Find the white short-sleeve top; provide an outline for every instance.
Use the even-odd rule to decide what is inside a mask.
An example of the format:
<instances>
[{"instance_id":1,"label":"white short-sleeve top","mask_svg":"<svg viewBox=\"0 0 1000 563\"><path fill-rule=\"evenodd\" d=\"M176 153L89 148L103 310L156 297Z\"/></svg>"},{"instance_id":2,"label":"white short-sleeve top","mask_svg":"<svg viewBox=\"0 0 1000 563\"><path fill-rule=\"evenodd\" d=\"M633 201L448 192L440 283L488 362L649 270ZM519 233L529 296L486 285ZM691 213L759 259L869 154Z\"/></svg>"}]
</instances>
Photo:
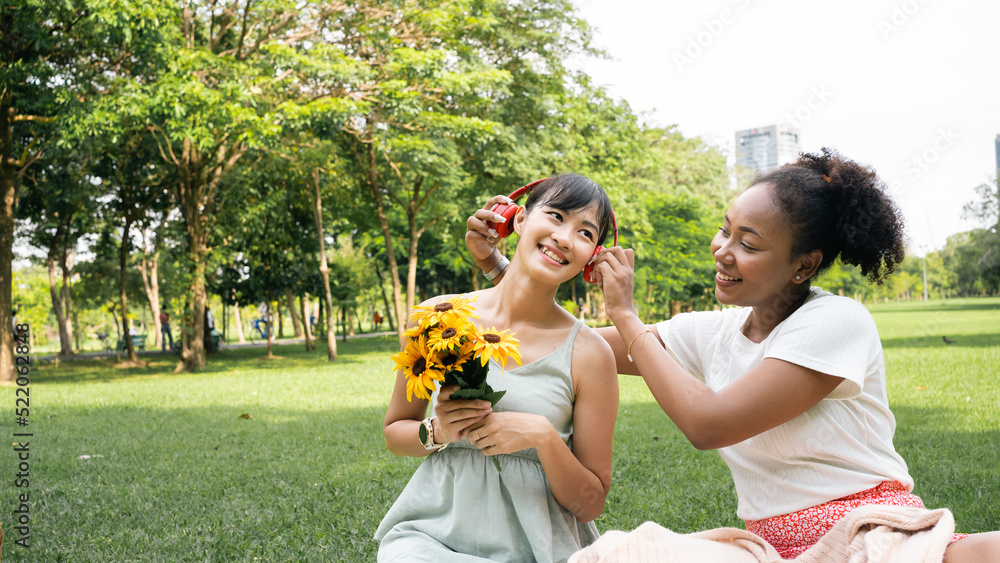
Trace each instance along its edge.
<instances>
[{"instance_id":1,"label":"white short-sleeve top","mask_svg":"<svg viewBox=\"0 0 1000 563\"><path fill-rule=\"evenodd\" d=\"M656 325L660 336L685 369L717 392L768 358L776 358L844 379L833 392L806 412L785 423L739 443L719 450L733 476L738 497L737 515L746 520L757 520L801 510L874 487L885 481L899 481L912 491L913 483L904 460L896 453L892 441L896 423L888 405L882 348L874 321L862 303L813 288L805 303L787 319L780 323L763 342L753 343L740 332L751 308L731 308L720 311L685 313Z\"/></svg>"}]
</instances>

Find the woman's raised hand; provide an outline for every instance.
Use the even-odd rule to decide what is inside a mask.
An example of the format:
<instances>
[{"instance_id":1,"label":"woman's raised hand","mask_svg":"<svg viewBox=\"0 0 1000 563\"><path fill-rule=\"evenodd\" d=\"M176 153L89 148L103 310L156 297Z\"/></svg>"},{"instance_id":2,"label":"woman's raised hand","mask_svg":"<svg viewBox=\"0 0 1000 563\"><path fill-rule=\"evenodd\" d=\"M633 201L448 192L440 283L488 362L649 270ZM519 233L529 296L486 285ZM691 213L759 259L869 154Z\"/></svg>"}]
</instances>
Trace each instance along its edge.
<instances>
[{"instance_id":1,"label":"woman's raised hand","mask_svg":"<svg viewBox=\"0 0 1000 563\"><path fill-rule=\"evenodd\" d=\"M490 228L486 221L502 222L504 218L491 210L495 205L503 203L514 203L509 197L504 195L498 195L489 199L484 207L476 211L467 221L467 232L465 236L465 242L474 260L484 260L490 257L496 247L498 235L496 231Z\"/></svg>"},{"instance_id":2,"label":"woman's raised hand","mask_svg":"<svg viewBox=\"0 0 1000 563\"><path fill-rule=\"evenodd\" d=\"M613 322L622 315L636 314L633 302L634 270L634 250L616 246L603 250L596 259L594 271L598 284L602 289L604 296L606 313Z\"/></svg>"}]
</instances>

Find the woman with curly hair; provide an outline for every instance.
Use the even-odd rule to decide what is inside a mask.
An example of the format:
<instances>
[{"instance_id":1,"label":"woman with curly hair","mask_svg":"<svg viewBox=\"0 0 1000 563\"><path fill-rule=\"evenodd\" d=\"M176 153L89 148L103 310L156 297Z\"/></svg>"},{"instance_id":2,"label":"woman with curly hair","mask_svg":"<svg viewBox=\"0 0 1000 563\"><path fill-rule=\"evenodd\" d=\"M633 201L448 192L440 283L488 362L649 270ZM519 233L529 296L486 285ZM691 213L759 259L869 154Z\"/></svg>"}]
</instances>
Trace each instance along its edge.
<instances>
[{"instance_id":1,"label":"woman with curly hair","mask_svg":"<svg viewBox=\"0 0 1000 563\"><path fill-rule=\"evenodd\" d=\"M710 247L716 262L716 296L721 305L737 306L717 311L685 313L653 325L642 323L633 305L634 251L613 247L598 256L595 272L603 287L606 311L614 326L598 330L615 352L619 373L640 375L664 411L697 449L718 449L733 475L738 497L737 515L746 521L747 530L765 539L786 559L804 553L852 509L862 505L924 506L912 492L914 482L892 442L896 422L888 406L882 348L874 321L862 303L814 288L810 282L837 259L858 266L871 283L882 284L904 257L902 216L874 171L825 148L756 179L727 212ZM1000 532L970 535L956 534L945 553L944 562L1000 560ZM469 221L468 248L486 264L490 233L478 224L490 214L479 209Z\"/></svg>"}]
</instances>

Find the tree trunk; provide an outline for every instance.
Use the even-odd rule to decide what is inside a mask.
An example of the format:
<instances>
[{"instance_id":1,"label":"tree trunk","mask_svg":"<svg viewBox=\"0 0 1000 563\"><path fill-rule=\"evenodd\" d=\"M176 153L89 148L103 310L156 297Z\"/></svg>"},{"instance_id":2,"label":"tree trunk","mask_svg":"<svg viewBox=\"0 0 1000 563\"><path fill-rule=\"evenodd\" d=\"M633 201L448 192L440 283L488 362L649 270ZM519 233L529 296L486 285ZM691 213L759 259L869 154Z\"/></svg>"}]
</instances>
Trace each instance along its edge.
<instances>
[{"instance_id":1,"label":"tree trunk","mask_svg":"<svg viewBox=\"0 0 1000 563\"><path fill-rule=\"evenodd\" d=\"M14 218L16 206L16 193L19 181L18 171L12 161L12 133L11 128L14 109L6 104L7 97L0 96L4 102L0 107L0 384L14 381L14 346L12 318L12 271L14 227ZM42 327L31 327L32 332Z\"/></svg>"},{"instance_id":2,"label":"tree trunk","mask_svg":"<svg viewBox=\"0 0 1000 563\"><path fill-rule=\"evenodd\" d=\"M311 335L311 330L307 319L305 303L306 299L301 295L299 298L299 308L304 327L303 334L305 341L305 347L307 351L314 351L315 347L312 342Z\"/></svg>"},{"instance_id":3,"label":"tree trunk","mask_svg":"<svg viewBox=\"0 0 1000 563\"><path fill-rule=\"evenodd\" d=\"M283 330L284 331L283 325L284 325L283 319L281 313L281 304L280 300L275 300L274 302L276 305L274 309L275 311L275 322L278 328L277 333L278 338L284 338ZM269 301L269 305L272 303Z\"/></svg>"},{"instance_id":4,"label":"tree trunk","mask_svg":"<svg viewBox=\"0 0 1000 563\"><path fill-rule=\"evenodd\" d=\"M205 366L204 336L205 332L205 310L207 298L204 275L206 267L202 261L190 265L191 280L188 286L188 294L183 315L181 359L175 371L194 371Z\"/></svg>"},{"instance_id":5,"label":"tree trunk","mask_svg":"<svg viewBox=\"0 0 1000 563\"><path fill-rule=\"evenodd\" d=\"M681 308L683 304L680 300L669 300L669 318L672 318L681 313Z\"/></svg>"},{"instance_id":6,"label":"tree trunk","mask_svg":"<svg viewBox=\"0 0 1000 563\"><path fill-rule=\"evenodd\" d=\"M71 323L73 338L75 346L75 350L82 351L83 347L81 340L82 329L80 329L79 318L79 311L76 309L71 309Z\"/></svg>"},{"instance_id":7,"label":"tree trunk","mask_svg":"<svg viewBox=\"0 0 1000 563\"><path fill-rule=\"evenodd\" d=\"M303 334L298 313L295 306L295 300L290 288L286 288L285 291L290 315L292 322L294 334L294 338L302 338Z\"/></svg>"},{"instance_id":8,"label":"tree trunk","mask_svg":"<svg viewBox=\"0 0 1000 563\"><path fill-rule=\"evenodd\" d=\"M183 217L187 242L189 283L187 290L187 300L183 317L181 358L175 371L195 371L205 365L204 337L207 296L205 281L206 259L208 254L210 221L215 211L217 189L226 175L246 152L246 146L241 142L228 142L223 138L204 159L198 148L190 138L183 138L179 155L165 132L151 126L150 131L163 137L157 139L161 155L166 162L174 167L178 177L174 183L177 207Z\"/></svg>"},{"instance_id":9,"label":"tree trunk","mask_svg":"<svg viewBox=\"0 0 1000 563\"><path fill-rule=\"evenodd\" d=\"M347 331L348 315L346 307L341 307L340 310L341 332L342 336L342 340L346 341L347 337Z\"/></svg>"},{"instance_id":10,"label":"tree trunk","mask_svg":"<svg viewBox=\"0 0 1000 563\"><path fill-rule=\"evenodd\" d=\"M267 358L269 359L274 357L274 313L271 309L271 292L269 291L265 294L264 309L264 318L267 319Z\"/></svg>"},{"instance_id":11,"label":"tree trunk","mask_svg":"<svg viewBox=\"0 0 1000 563\"><path fill-rule=\"evenodd\" d=\"M413 311L416 303L416 273L418 258L417 250L418 248L418 241L421 233L415 227L415 217L410 217L410 242L408 250L407 271L407 302L406 317L400 316L400 318L409 318L409 311ZM405 326L405 322L400 324Z\"/></svg>"},{"instance_id":12,"label":"tree trunk","mask_svg":"<svg viewBox=\"0 0 1000 563\"><path fill-rule=\"evenodd\" d=\"M72 350L73 332L71 310L71 299L69 283L70 281L69 268L67 259L68 239L64 239L62 252L60 255L60 267L62 274L62 282L61 291L62 295L63 315L67 337L68 347L71 354Z\"/></svg>"},{"instance_id":13,"label":"tree trunk","mask_svg":"<svg viewBox=\"0 0 1000 563\"><path fill-rule=\"evenodd\" d=\"M154 251L150 261L147 256L147 248L145 231L143 233L143 253L140 265L140 271L152 315L154 328L154 350L161 350L163 347L163 342L162 325L160 321L160 313L158 275L158 251Z\"/></svg>"},{"instance_id":14,"label":"tree trunk","mask_svg":"<svg viewBox=\"0 0 1000 563\"><path fill-rule=\"evenodd\" d=\"M60 337L60 350L59 355L72 355L72 350L71 341L68 329L69 320L65 318L61 295L62 293L58 286L56 278L56 260L51 251L47 261L49 277L49 289Z\"/></svg>"},{"instance_id":15,"label":"tree trunk","mask_svg":"<svg viewBox=\"0 0 1000 563\"><path fill-rule=\"evenodd\" d=\"M392 284L393 298L393 310L397 319L407 319L409 310L404 310L401 295L401 284L393 245L393 241L385 210L377 174L375 147L373 143L369 141L368 145L367 182L375 200L378 220L384 239ZM400 320L396 331L401 342L404 337L405 322Z\"/></svg>"},{"instance_id":16,"label":"tree trunk","mask_svg":"<svg viewBox=\"0 0 1000 563\"><path fill-rule=\"evenodd\" d=\"M266 293L266 307L265 318L268 319L267 326L267 359L273 359L273 343L274 339L273 320L276 315L272 314L272 302L269 290Z\"/></svg>"},{"instance_id":17,"label":"tree trunk","mask_svg":"<svg viewBox=\"0 0 1000 563\"><path fill-rule=\"evenodd\" d=\"M329 277L329 269L325 253L325 245L322 218L321 196L318 170L314 170L312 176L314 187L314 219L319 246L320 270L324 285L327 326L328 361L337 361L337 346L335 338L335 321L329 313L332 311L332 295Z\"/></svg>"},{"instance_id":18,"label":"tree trunk","mask_svg":"<svg viewBox=\"0 0 1000 563\"><path fill-rule=\"evenodd\" d=\"M240 314L240 309L238 303L234 305L235 325L239 343L246 343L245 335L243 329L242 322Z\"/></svg>"},{"instance_id":19,"label":"tree trunk","mask_svg":"<svg viewBox=\"0 0 1000 563\"><path fill-rule=\"evenodd\" d=\"M112 303L109 311L113 318L113 323L116 329L116 339L121 337L120 331L121 333L121 323L119 323L117 315L115 311L117 306L117 304ZM109 337L110 339L110 332Z\"/></svg>"},{"instance_id":20,"label":"tree trunk","mask_svg":"<svg viewBox=\"0 0 1000 563\"><path fill-rule=\"evenodd\" d=\"M120 302L123 319L127 320L128 314L126 288L126 282L128 251L128 247L130 224L130 213L126 210L119 255L119 261L120 271L119 282ZM130 362L137 363L138 357L129 331L123 329L123 337ZM123 200L124 207L128 208L128 200Z\"/></svg>"},{"instance_id":21,"label":"tree trunk","mask_svg":"<svg viewBox=\"0 0 1000 563\"><path fill-rule=\"evenodd\" d=\"M380 292L386 312L385 319L387 321L391 331L395 331L395 326L393 320L393 310L390 304L385 290L384 283L381 272L376 262L374 270L379 281L379 286Z\"/></svg>"},{"instance_id":22,"label":"tree trunk","mask_svg":"<svg viewBox=\"0 0 1000 563\"><path fill-rule=\"evenodd\" d=\"M325 311L324 300L317 300L317 325L320 329L320 332L324 332L324 328L322 328L326 326L326 315Z\"/></svg>"},{"instance_id":23,"label":"tree trunk","mask_svg":"<svg viewBox=\"0 0 1000 563\"><path fill-rule=\"evenodd\" d=\"M187 294L180 337L182 342L181 358L175 371L194 371L205 366L204 336L205 332L205 309L207 301L207 293L205 283L205 266L204 257L207 252L206 235L201 228L200 219L194 218L190 221L186 221L186 237L189 249L188 253L190 281L188 285Z\"/></svg>"},{"instance_id":24,"label":"tree trunk","mask_svg":"<svg viewBox=\"0 0 1000 563\"><path fill-rule=\"evenodd\" d=\"M207 295L205 276L209 237L209 220L214 204L214 190L220 178L241 157L241 150L234 149L230 153L224 144L218 148L211 172L213 179L211 183L206 181L206 172L201 153L192 140L187 138L182 141L182 154L178 157L171 151L171 158L176 167L179 178L176 184L178 205L184 221L188 255L189 280L182 330L182 344L181 357L175 372L187 371L192 372L205 366L206 358L204 342Z\"/></svg>"}]
</instances>

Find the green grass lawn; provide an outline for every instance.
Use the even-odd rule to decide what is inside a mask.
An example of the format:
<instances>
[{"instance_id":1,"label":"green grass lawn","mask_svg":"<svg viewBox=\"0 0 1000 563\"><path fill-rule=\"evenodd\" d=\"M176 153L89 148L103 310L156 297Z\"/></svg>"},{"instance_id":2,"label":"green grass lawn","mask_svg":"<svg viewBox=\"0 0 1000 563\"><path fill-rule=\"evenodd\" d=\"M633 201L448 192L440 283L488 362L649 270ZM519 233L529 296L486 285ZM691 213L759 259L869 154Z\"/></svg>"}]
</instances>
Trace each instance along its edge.
<instances>
[{"instance_id":1,"label":"green grass lawn","mask_svg":"<svg viewBox=\"0 0 1000 563\"><path fill-rule=\"evenodd\" d=\"M231 350L213 358L202 373L174 375L174 357L154 357L149 368L115 369L111 361L68 362L32 367L29 427L14 426L15 388L0 388L5 407L0 422L5 433L30 431L29 488L13 486L19 463L12 447L0 454L0 518L4 530L3 561L74 562L149 561L372 561L378 546L369 538L420 460L395 457L384 448L380 426L393 381L388 355L397 350L392 337L341 342L339 362L327 365L324 352L305 354L300 346L276 348L281 359L262 360L263 349ZM916 491L930 507L949 507L955 512L958 530L971 532L1000 529L1000 382L1000 298L872 306L885 346L890 398L898 420L896 443L917 481ZM715 452L696 452L666 418L638 378L622 376L612 491L598 529L631 529L650 519L681 533L721 526L743 526L735 516L736 501L728 471ZM17 494L30 494L30 549L15 545Z\"/></svg>"}]
</instances>

